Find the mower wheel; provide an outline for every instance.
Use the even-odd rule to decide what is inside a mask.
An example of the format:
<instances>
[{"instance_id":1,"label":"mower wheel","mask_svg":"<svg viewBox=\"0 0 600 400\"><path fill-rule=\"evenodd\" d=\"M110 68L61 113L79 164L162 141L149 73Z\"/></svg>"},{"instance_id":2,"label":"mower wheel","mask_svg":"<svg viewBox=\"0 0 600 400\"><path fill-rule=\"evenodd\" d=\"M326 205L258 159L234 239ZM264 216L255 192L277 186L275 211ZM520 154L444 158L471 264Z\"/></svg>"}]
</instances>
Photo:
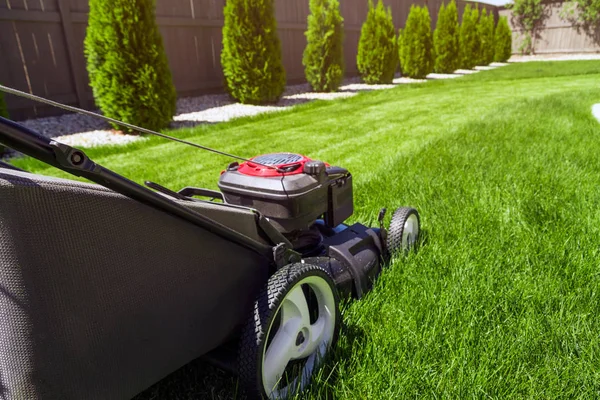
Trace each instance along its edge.
<instances>
[{"instance_id":1,"label":"mower wheel","mask_svg":"<svg viewBox=\"0 0 600 400\"><path fill-rule=\"evenodd\" d=\"M393 256L400 251L407 251L413 248L419 238L420 230L420 220L419 215L416 209L407 207L400 207L393 214L388 232L387 241L387 249L389 254Z\"/></svg>"},{"instance_id":2,"label":"mower wheel","mask_svg":"<svg viewBox=\"0 0 600 400\"><path fill-rule=\"evenodd\" d=\"M320 267L308 264L298 263L286 266L275 273L269 280L258 296L251 316L243 329L238 356L238 365L240 382L250 398L284 399L291 397L305 389L311 378L337 340L340 323L339 298L334 282L328 273Z\"/></svg>"}]
</instances>

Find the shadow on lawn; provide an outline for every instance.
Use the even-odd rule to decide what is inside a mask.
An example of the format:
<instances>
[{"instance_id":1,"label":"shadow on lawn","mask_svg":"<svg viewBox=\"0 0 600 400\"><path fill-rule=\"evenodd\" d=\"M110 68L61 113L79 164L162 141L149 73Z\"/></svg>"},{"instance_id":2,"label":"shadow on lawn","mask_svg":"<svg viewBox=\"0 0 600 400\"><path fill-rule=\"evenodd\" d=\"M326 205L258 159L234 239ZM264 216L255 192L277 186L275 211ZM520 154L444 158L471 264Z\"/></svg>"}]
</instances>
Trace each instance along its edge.
<instances>
[{"instance_id":1,"label":"shadow on lawn","mask_svg":"<svg viewBox=\"0 0 600 400\"><path fill-rule=\"evenodd\" d=\"M239 400L245 399L245 396L241 395L238 386L237 377L229 373L212 366L204 361L198 359L181 368L149 388L132 399L132 400L187 399L228 400L236 399Z\"/></svg>"},{"instance_id":2,"label":"shadow on lawn","mask_svg":"<svg viewBox=\"0 0 600 400\"><path fill-rule=\"evenodd\" d=\"M238 400L245 400L246 398L241 392L236 376L224 371L198 359L181 368L135 397L131 400L185 399ZM334 398L334 388L340 378L338 366L339 360L352 358L355 346L360 346L365 340L365 333L360 326L350 324L346 324L341 326L341 335L337 347L318 374L322 379L318 379L320 387L307 388L309 392L317 393L319 398Z\"/></svg>"},{"instance_id":3,"label":"shadow on lawn","mask_svg":"<svg viewBox=\"0 0 600 400\"><path fill-rule=\"evenodd\" d=\"M184 399L239 400L247 399L242 393L236 376L213 366L202 360L198 359L181 368L135 397L133 400ZM336 388L342 377L339 366L341 360L352 360L356 353L356 348L364 345L368 338L362 327L353 323L346 323L341 326L340 336L336 347L320 371L315 372L318 376L316 385L307 388L307 394L313 395L314 398L336 398ZM421 230L417 251L428 243L430 234L428 230Z\"/></svg>"}]
</instances>

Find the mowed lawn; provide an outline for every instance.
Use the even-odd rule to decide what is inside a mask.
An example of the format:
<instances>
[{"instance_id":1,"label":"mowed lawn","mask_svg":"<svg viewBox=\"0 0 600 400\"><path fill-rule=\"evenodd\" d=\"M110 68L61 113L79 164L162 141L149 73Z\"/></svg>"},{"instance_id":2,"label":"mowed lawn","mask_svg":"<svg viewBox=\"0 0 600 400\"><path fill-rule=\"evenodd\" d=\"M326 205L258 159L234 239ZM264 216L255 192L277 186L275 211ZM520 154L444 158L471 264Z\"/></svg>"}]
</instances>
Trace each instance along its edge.
<instances>
[{"instance_id":1,"label":"mowed lawn","mask_svg":"<svg viewBox=\"0 0 600 400\"><path fill-rule=\"evenodd\" d=\"M600 124L591 116L591 105L600 102L600 61L522 63L454 80L401 86L396 89L362 94L349 99L303 105L289 111L173 133L202 144L244 156L277 151L297 152L349 168L355 177L355 220L373 224L381 207L415 206L422 215L423 238L418 252L394 260L367 297L343 306L344 327L336 352L317 377L306 399L478 398L600 398ZM154 138L123 148L91 149L88 153L104 165L140 182L147 179L175 189L189 185L213 187L228 159ZM141 399L238 398L235 378L196 361L142 394ZM34 161L21 159L14 164L39 173L65 176Z\"/></svg>"}]
</instances>

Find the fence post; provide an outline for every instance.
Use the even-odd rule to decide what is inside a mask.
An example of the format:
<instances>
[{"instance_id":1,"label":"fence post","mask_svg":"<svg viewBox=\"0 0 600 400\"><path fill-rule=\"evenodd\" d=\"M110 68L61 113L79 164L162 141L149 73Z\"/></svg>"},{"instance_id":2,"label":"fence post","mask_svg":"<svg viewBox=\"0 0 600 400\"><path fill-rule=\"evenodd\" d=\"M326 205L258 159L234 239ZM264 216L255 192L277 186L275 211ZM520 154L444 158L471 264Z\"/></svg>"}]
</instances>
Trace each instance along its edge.
<instances>
[{"instance_id":1,"label":"fence post","mask_svg":"<svg viewBox=\"0 0 600 400\"><path fill-rule=\"evenodd\" d=\"M84 77L85 72L81 65L76 62L74 55L74 38L72 21L69 0L58 0L58 4L61 17L61 22L64 34L66 45L67 54L70 66L72 79L75 89L79 107L86 109L88 104L85 94L85 82Z\"/></svg>"}]
</instances>

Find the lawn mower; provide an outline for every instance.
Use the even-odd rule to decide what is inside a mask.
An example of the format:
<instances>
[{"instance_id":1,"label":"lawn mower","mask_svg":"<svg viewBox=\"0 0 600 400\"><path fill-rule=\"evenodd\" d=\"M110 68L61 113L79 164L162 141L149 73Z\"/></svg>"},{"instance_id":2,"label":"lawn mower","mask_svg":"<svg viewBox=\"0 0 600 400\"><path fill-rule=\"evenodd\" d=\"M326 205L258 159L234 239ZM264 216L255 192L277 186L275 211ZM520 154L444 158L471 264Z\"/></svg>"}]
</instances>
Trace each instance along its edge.
<instances>
[{"instance_id":1,"label":"lawn mower","mask_svg":"<svg viewBox=\"0 0 600 400\"><path fill-rule=\"evenodd\" d=\"M378 213L378 227L344 223L353 213L353 175L345 169L295 153L272 153L246 159L98 115L98 117L139 132L152 134L235 158L218 177L218 191L188 186L176 192L152 181L139 185L93 161L81 150L52 140L0 116L0 144L96 184L34 175L2 162L0 169L0 399L128 399L200 356L220 367L235 371L249 398L286 398L303 391L334 345L340 328L339 298L364 296L390 257L413 248L419 238L420 222L416 209L403 207L396 210L387 229L384 225L385 208ZM0 90L84 114L95 114L1 86Z\"/></svg>"}]
</instances>

